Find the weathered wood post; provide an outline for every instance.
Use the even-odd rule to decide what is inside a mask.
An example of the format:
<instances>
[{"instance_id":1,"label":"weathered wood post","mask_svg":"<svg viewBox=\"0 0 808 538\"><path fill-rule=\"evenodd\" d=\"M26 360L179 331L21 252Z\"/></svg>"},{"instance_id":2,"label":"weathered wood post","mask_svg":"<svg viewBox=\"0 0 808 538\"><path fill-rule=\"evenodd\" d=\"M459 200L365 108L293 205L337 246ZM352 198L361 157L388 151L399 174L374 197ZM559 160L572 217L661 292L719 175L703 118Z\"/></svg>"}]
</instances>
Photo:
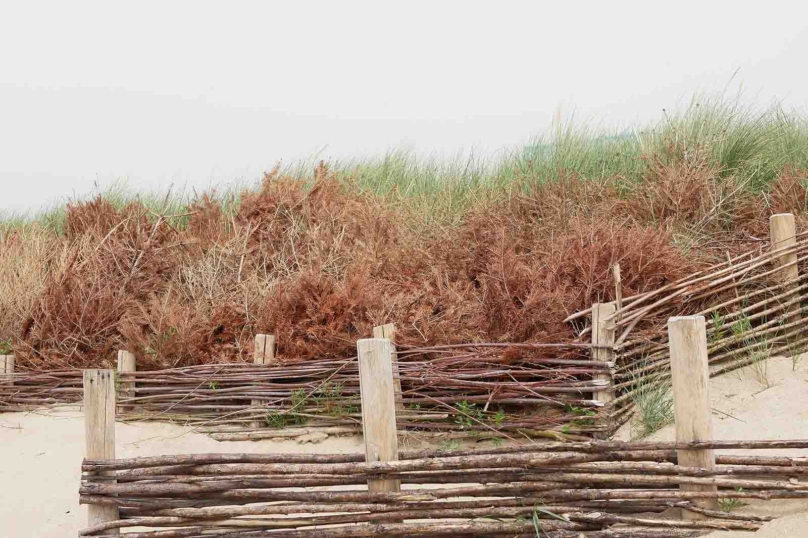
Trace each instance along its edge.
<instances>
[{"instance_id":1,"label":"weathered wood post","mask_svg":"<svg viewBox=\"0 0 808 538\"><path fill-rule=\"evenodd\" d=\"M124 380L123 374L136 372L136 356L131 352L124 350L119 350L117 360L117 371L119 383L119 399L133 398L136 396L135 385L135 380ZM131 409L135 406L128 406L120 405L116 407L118 413L124 413L127 408Z\"/></svg>"},{"instance_id":2,"label":"weathered wood post","mask_svg":"<svg viewBox=\"0 0 808 538\"><path fill-rule=\"evenodd\" d=\"M275 363L275 336L266 334L257 334L255 337L254 362L256 364L270 365Z\"/></svg>"},{"instance_id":3,"label":"weathered wood post","mask_svg":"<svg viewBox=\"0 0 808 538\"><path fill-rule=\"evenodd\" d=\"M398 454L395 397L392 368L392 346L390 340L375 338L357 341L363 432L367 462L386 461L398 461ZM391 479L368 479L368 488L369 492L400 492L400 481Z\"/></svg>"},{"instance_id":4,"label":"weathered wood post","mask_svg":"<svg viewBox=\"0 0 808 538\"><path fill-rule=\"evenodd\" d=\"M0 384L4 384L9 385L13 384L13 380L12 375L14 374L15 366L15 355L0 355Z\"/></svg>"},{"instance_id":5,"label":"weathered wood post","mask_svg":"<svg viewBox=\"0 0 808 538\"><path fill-rule=\"evenodd\" d=\"M620 264L614 264L613 267L613 277L615 285L615 304L618 311L623 308L622 291L622 284L621 269ZM617 314L616 321L620 320L622 316L621 314Z\"/></svg>"},{"instance_id":6,"label":"weathered wood post","mask_svg":"<svg viewBox=\"0 0 808 538\"><path fill-rule=\"evenodd\" d=\"M85 434L86 446L85 457L89 459L110 459L115 458L115 372L111 370L84 370L83 377L84 396ZM97 505L88 505L87 509L88 519L88 526L119 520L119 512L117 506ZM119 534L117 529L106 533Z\"/></svg>"},{"instance_id":7,"label":"weathered wood post","mask_svg":"<svg viewBox=\"0 0 808 538\"><path fill-rule=\"evenodd\" d=\"M615 324L613 319L606 320L616 312L615 302L608 303L593 303L592 308L591 320L592 334L592 345L597 347L592 347L592 360L604 362L614 362L614 352L613 347L615 339ZM611 373L607 372L593 376L595 381L607 383L602 390L597 391L592 395L595 401L606 403L611 402L614 398L614 392Z\"/></svg>"},{"instance_id":8,"label":"weathered wood post","mask_svg":"<svg viewBox=\"0 0 808 538\"><path fill-rule=\"evenodd\" d=\"M271 365L275 364L275 336L266 334L256 334L254 341L254 364L261 365ZM266 425L266 420L259 420L252 423L253 428L259 428ZM259 407L263 405L263 400L251 400L251 407Z\"/></svg>"},{"instance_id":9,"label":"weathered wood post","mask_svg":"<svg viewBox=\"0 0 808 538\"><path fill-rule=\"evenodd\" d=\"M392 361L393 377L396 406L396 410L403 413L405 410L402 394L402 390L399 367L395 345L396 328L394 324L386 324L373 327L373 338L385 338L391 341Z\"/></svg>"},{"instance_id":10,"label":"weathered wood post","mask_svg":"<svg viewBox=\"0 0 808 538\"><path fill-rule=\"evenodd\" d=\"M770 233L771 247L773 251L796 245L796 228L794 215L789 213L771 215L770 220ZM791 281L790 287L795 288L799 285L796 280L799 276L797 261L798 257L796 251L788 251L776 257L773 261L776 268L781 268L775 274L775 279L784 284ZM784 314L786 323L800 321L800 303L795 303L788 306ZM794 299L790 296L787 300ZM783 292L788 291L784 288Z\"/></svg>"},{"instance_id":11,"label":"weathered wood post","mask_svg":"<svg viewBox=\"0 0 808 538\"><path fill-rule=\"evenodd\" d=\"M671 363L673 396L676 436L677 442L706 441L713 441L710 397L709 392L709 374L706 329L704 316L671 317L668 322L668 332ZM678 465L682 466L711 469L715 467L715 458L713 449L678 450ZM717 491L717 486L691 485L683 485L679 486L682 491ZM699 499L692 502L701 508L718 509L717 499ZM683 510L683 518L688 519L701 519L705 516Z\"/></svg>"}]
</instances>

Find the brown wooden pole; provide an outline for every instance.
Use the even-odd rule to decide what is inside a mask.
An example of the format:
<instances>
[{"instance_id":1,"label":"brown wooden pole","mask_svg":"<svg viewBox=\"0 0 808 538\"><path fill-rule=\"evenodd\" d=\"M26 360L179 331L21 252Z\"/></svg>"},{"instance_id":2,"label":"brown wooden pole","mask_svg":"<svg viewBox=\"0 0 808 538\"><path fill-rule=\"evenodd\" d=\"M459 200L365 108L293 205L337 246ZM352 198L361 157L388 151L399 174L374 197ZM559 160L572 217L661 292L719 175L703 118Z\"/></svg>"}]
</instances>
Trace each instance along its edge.
<instances>
[{"instance_id":1,"label":"brown wooden pole","mask_svg":"<svg viewBox=\"0 0 808 538\"><path fill-rule=\"evenodd\" d=\"M83 380L84 392L85 433L86 447L86 459L115 459L115 372L111 370L84 370ZM88 518L88 527L120 519L117 506L89 505L87 510ZM117 530L111 532L118 534Z\"/></svg>"},{"instance_id":2,"label":"brown wooden pole","mask_svg":"<svg viewBox=\"0 0 808 538\"><path fill-rule=\"evenodd\" d=\"M258 334L255 336L254 357L254 364L263 365L273 365L276 363L275 358L275 336L266 334ZM260 428L266 426L266 420L262 421L254 421L252 424L253 428ZM251 400L252 407L261 407L263 404L263 400Z\"/></svg>"},{"instance_id":3,"label":"brown wooden pole","mask_svg":"<svg viewBox=\"0 0 808 538\"><path fill-rule=\"evenodd\" d=\"M402 395L402 389L399 368L395 346L396 336L396 329L394 324L387 324L373 327L373 338L385 338L391 341L392 350L392 354L391 358L392 362L394 387L396 404L396 410L400 412L405 411Z\"/></svg>"},{"instance_id":4,"label":"brown wooden pole","mask_svg":"<svg viewBox=\"0 0 808 538\"><path fill-rule=\"evenodd\" d=\"M677 442L704 441L713 441L710 394L709 389L709 374L705 318L701 316L670 317L668 324L676 432ZM715 455L712 449L678 450L678 464L685 467L693 467L711 469L715 468ZM683 484L679 487L683 491L717 491L717 486ZM696 505L702 508L713 510L718 508L717 500L713 499L694 500ZM693 512L683 511L683 518L688 519L703 519L704 515Z\"/></svg>"},{"instance_id":5,"label":"brown wooden pole","mask_svg":"<svg viewBox=\"0 0 808 538\"><path fill-rule=\"evenodd\" d=\"M117 372L119 376L119 394L121 399L128 398L133 398L136 394L134 381L124 381L120 374L136 372L136 356L131 352L124 350L119 350L117 361ZM124 413L127 407L131 408L134 406L126 406L120 405L116 408L118 413Z\"/></svg>"},{"instance_id":6,"label":"brown wooden pole","mask_svg":"<svg viewBox=\"0 0 808 538\"><path fill-rule=\"evenodd\" d=\"M595 303L592 307L592 342L593 346L592 353L592 359L604 362L613 362L615 353L612 348L615 338L615 325L613 319L609 319L617 310L614 302L608 303ZM611 402L614 398L614 392L612 376L610 372L593 375L595 381L608 384L603 389L592 394L594 400L605 403Z\"/></svg>"},{"instance_id":7,"label":"brown wooden pole","mask_svg":"<svg viewBox=\"0 0 808 538\"><path fill-rule=\"evenodd\" d=\"M771 247L773 251L788 247L796 246L796 227L794 215L789 213L771 215L770 220L770 231ZM773 261L775 267L780 269L774 275L779 282L793 282L792 287L798 287L799 270L797 264L797 252L793 249L776 257ZM785 323L800 321L800 307L799 303L788 305L785 312L786 318Z\"/></svg>"},{"instance_id":8,"label":"brown wooden pole","mask_svg":"<svg viewBox=\"0 0 808 538\"><path fill-rule=\"evenodd\" d=\"M363 432L367 462L385 462L398 460L395 396L392 367L392 345L389 339L361 339L357 343L359 369ZM384 479L369 479L367 489L371 492L400 492L400 484L398 480Z\"/></svg>"},{"instance_id":9,"label":"brown wooden pole","mask_svg":"<svg viewBox=\"0 0 808 538\"><path fill-rule=\"evenodd\" d=\"M0 355L0 384L9 385L13 385L13 380L12 375L14 374L15 366L15 355Z\"/></svg>"},{"instance_id":10,"label":"brown wooden pole","mask_svg":"<svg viewBox=\"0 0 808 538\"><path fill-rule=\"evenodd\" d=\"M615 285L615 300L616 308L619 312L623 308L622 287L621 268L619 264L615 264L613 267L613 277ZM622 315L618 314L616 317L616 321L620 321Z\"/></svg>"}]
</instances>

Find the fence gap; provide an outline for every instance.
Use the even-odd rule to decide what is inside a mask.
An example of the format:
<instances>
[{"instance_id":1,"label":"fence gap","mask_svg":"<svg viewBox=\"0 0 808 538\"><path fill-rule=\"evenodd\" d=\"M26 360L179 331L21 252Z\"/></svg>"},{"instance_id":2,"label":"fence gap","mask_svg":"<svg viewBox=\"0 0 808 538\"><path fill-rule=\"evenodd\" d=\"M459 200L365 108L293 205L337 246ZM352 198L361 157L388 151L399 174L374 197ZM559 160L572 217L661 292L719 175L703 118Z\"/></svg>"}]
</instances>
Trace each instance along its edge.
<instances>
[{"instance_id":1,"label":"fence gap","mask_svg":"<svg viewBox=\"0 0 808 538\"><path fill-rule=\"evenodd\" d=\"M86 444L85 457L89 459L115 459L115 419L116 413L115 370L83 370L83 386L84 398L83 403L85 419L85 440ZM88 505L87 509L88 519L88 526L119 520L118 506L94 505ZM118 529L105 531L109 534L119 534Z\"/></svg>"},{"instance_id":2,"label":"fence gap","mask_svg":"<svg viewBox=\"0 0 808 538\"><path fill-rule=\"evenodd\" d=\"M671 365L676 438L677 442L706 441L713 441L709 379L708 356L705 318L701 316L671 317L668 322L668 331ZM711 469L715 468L715 458L713 449L678 450L678 466ZM680 490L685 491L717 491L717 486L680 484ZM697 499L692 502L698 507L718 510L717 499ZM683 510L684 519L705 519L703 515Z\"/></svg>"},{"instance_id":3,"label":"fence gap","mask_svg":"<svg viewBox=\"0 0 808 538\"><path fill-rule=\"evenodd\" d=\"M363 432L367 462L388 461L398 461L398 455L395 396L392 367L392 345L389 339L384 338L360 339L357 346L360 381L360 388ZM392 479L368 479L368 488L369 492L400 492L400 481Z\"/></svg>"}]
</instances>

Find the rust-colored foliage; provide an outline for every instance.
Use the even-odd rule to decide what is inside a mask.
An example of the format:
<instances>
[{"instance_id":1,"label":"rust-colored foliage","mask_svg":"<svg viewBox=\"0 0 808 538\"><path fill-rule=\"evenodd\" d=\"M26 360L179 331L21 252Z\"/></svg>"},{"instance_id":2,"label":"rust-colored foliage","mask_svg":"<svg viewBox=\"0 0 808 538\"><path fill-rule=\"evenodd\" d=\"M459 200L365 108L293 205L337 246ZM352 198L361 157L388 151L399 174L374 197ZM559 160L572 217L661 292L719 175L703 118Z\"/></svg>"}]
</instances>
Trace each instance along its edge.
<instances>
[{"instance_id":1,"label":"rust-colored foliage","mask_svg":"<svg viewBox=\"0 0 808 538\"><path fill-rule=\"evenodd\" d=\"M180 217L159 216L136 202L117 209L102 198L68 205L64 236L51 239L62 257L53 261L28 311L1 325L19 330L13 343L21 368L112 366L117 348L137 352L142 369L212 362L251 360L253 335L263 332L276 334L280 360L289 361L354 354L356 339L370 336L373 325L395 322L400 345L415 345L488 341L570 341L576 329L562 320L572 312L615 297L611 266L621 264L624 296L653 289L749 245L747 238L765 236L769 214L784 211L804 212L806 204L805 172L785 169L766 195L752 195L734 180L692 160L665 164L656 161L643 181L630 187L620 178L588 181L572 175L500 201L480 201L458 225L425 229L413 226L395 203L364 194L335 179L326 165L318 165L312 186L283 176L277 169L266 175L259 190L242 193L236 214L226 212L218 200L203 195ZM0 245L8 251L21 248L16 233L0 236Z\"/></svg>"}]
</instances>

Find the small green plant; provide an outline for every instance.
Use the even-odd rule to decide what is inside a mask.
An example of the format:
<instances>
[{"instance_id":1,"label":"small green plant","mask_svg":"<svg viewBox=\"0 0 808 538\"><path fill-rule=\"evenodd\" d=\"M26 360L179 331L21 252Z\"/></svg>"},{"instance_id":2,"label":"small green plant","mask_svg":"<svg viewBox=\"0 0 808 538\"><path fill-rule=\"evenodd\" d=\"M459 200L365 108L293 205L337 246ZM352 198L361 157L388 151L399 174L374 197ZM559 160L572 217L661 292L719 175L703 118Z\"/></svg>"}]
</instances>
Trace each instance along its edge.
<instances>
[{"instance_id":1,"label":"small green plant","mask_svg":"<svg viewBox=\"0 0 808 538\"><path fill-rule=\"evenodd\" d=\"M342 400L343 392L343 383L335 383L333 384L326 382L321 387L313 398L316 403L324 408L324 414L337 418L341 418L347 415L358 412L356 405L347 404Z\"/></svg>"},{"instance_id":2,"label":"small green plant","mask_svg":"<svg viewBox=\"0 0 808 538\"><path fill-rule=\"evenodd\" d=\"M421 405L419 404L409 404L408 408L411 410L419 410L421 409Z\"/></svg>"},{"instance_id":3,"label":"small green plant","mask_svg":"<svg viewBox=\"0 0 808 538\"><path fill-rule=\"evenodd\" d=\"M279 429L284 428L287 424L287 415L278 412L273 410L269 410L266 414L265 419L266 423L269 427Z\"/></svg>"},{"instance_id":4,"label":"small green plant","mask_svg":"<svg viewBox=\"0 0 808 538\"><path fill-rule=\"evenodd\" d=\"M458 440L450 439L452 440L447 440L443 442L442 447L443 450L450 451L455 451L460 449L460 443Z\"/></svg>"},{"instance_id":5,"label":"small green plant","mask_svg":"<svg viewBox=\"0 0 808 538\"><path fill-rule=\"evenodd\" d=\"M305 389L299 388L292 393L291 398L292 406L292 410L295 410L303 405L306 401L308 397L307 397Z\"/></svg>"},{"instance_id":6,"label":"small green plant","mask_svg":"<svg viewBox=\"0 0 808 538\"><path fill-rule=\"evenodd\" d=\"M292 407L287 411L268 410L265 416L265 420L268 426L275 428L283 428L289 426L300 426L305 425L307 421L306 417L301 415L298 411L305 403L308 398L305 389L301 388L294 391L291 395Z\"/></svg>"},{"instance_id":7,"label":"small green plant","mask_svg":"<svg viewBox=\"0 0 808 538\"><path fill-rule=\"evenodd\" d=\"M730 329L734 336L740 336L744 334L752 329L751 320L745 315L744 315L736 321L730 324Z\"/></svg>"},{"instance_id":8,"label":"small green plant","mask_svg":"<svg viewBox=\"0 0 808 538\"><path fill-rule=\"evenodd\" d=\"M710 339L711 344L721 340L726 334L725 329L725 317L721 315L718 311L714 311L711 316L711 318L713 325L713 332Z\"/></svg>"},{"instance_id":9,"label":"small green plant","mask_svg":"<svg viewBox=\"0 0 808 538\"><path fill-rule=\"evenodd\" d=\"M477 408L477 405L464 400L457 403L456 408L459 413L453 420L463 428L474 426L475 424L479 424L479 421L483 421L485 417L483 411Z\"/></svg>"},{"instance_id":10,"label":"small green plant","mask_svg":"<svg viewBox=\"0 0 808 538\"><path fill-rule=\"evenodd\" d=\"M11 355L13 352L13 348L12 344L10 340L0 340L0 355Z\"/></svg>"},{"instance_id":11,"label":"small green plant","mask_svg":"<svg viewBox=\"0 0 808 538\"><path fill-rule=\"evenodd\" d=\"M752 351L750 355L751 362L749 367L755 380L766 389L772 387L774 383L773 383L768 374L768 359L770 358L771 352L770 346L765 341L761 343L760 348Z\"/></svg>"},{"instance_id":12,"label":"small green plant","mask_svg":"<svg viewBox=\"0 0 808 538\"><path fill-rule=\"evenodd\" d=\"M795 373L798 367L800 358L800 354L799 349L796 349L790 342L788 346L789 348L789 353L791 358L792 364L792 371Z\"/></svg>"},{"instance_id":13,"label":"small green plant","mask_svg":"<svg viewBox=\"0 0 808 538\"><path fill-rule=\"evenodd\" d=\"M504 438L500 437L495 437L491 439L493 443L496 447L499 447L503 445L504 443Z\"/></svg>"},{"instance_id":14,"label":"small green plant","mask_svg":"<svg viewBox=\"0 0 808 538\"><path fill-rule=\"evenodd\" d=\"M538 505L534 505L532 516L532 520L534 528L536 534L536 538L541 538L542 529L541 526L541 519L538 514L543 514L555 519L568 523L570 520L567 518L540 507ZM544 534L547 536L547 533Z\"/></svg>"},{"instance_id":15,"label":"small green plant","mask_svg":"<svg viewBox=\"0 0 808 538\"><path fill-rule=\"evenodd\" d=\"M725 498L719 498L718 501L719 509L725 512L732 512L741 507L746 505L739 498L735 497L727 497ZM736 488L736 492L742 492L744 488Z\"/></svg>"},{"instance_id":16,"label":"small green plant","mask_svg":"<svg viewBox=\"0 0 808 538\"><path fill-rule=\"evenodd\" d=\"M673 400L670 383L662 379L653 379L636 372L633 376L635 383L635 390L632 394L632 399L637 411L632 422L632 437L636 439L645 437L672 423L674 419ZM637 431L635 435L635 425Z\"/></svg>"},{"instance_id":17,"label":"small green plant","mask_svg":"<svg viewBox=\"0 0 808 538\"><path fill-rule=\"evenodd\" d=\"M505 420L506 416L502 409L496 411L492 418L493 423L496 428L501 428Z\"/></svg>"},{"instance_id":18,"label":"small green plant","mask_svg":"<svg viewBox=\"0 0 808 538\"><path fill-rule=\"evenodd\" d=\"M597 415L596 411L567 404L565 407L566 412L582 418L579 418L572 420L571 425L578 426L590 426L595 424L595 419L593 418Z\"/></svg>"},{"instance_id":19,"label":"small green plant","mask_svg":"<svg viewBox=\"0 0 808 538\"><path fill-rule=\"evenodd\" d=\"M220 387L216 381L211 381L210 380L209 385L210 390L215 391Z\"/></svg>"}]
</instances>

